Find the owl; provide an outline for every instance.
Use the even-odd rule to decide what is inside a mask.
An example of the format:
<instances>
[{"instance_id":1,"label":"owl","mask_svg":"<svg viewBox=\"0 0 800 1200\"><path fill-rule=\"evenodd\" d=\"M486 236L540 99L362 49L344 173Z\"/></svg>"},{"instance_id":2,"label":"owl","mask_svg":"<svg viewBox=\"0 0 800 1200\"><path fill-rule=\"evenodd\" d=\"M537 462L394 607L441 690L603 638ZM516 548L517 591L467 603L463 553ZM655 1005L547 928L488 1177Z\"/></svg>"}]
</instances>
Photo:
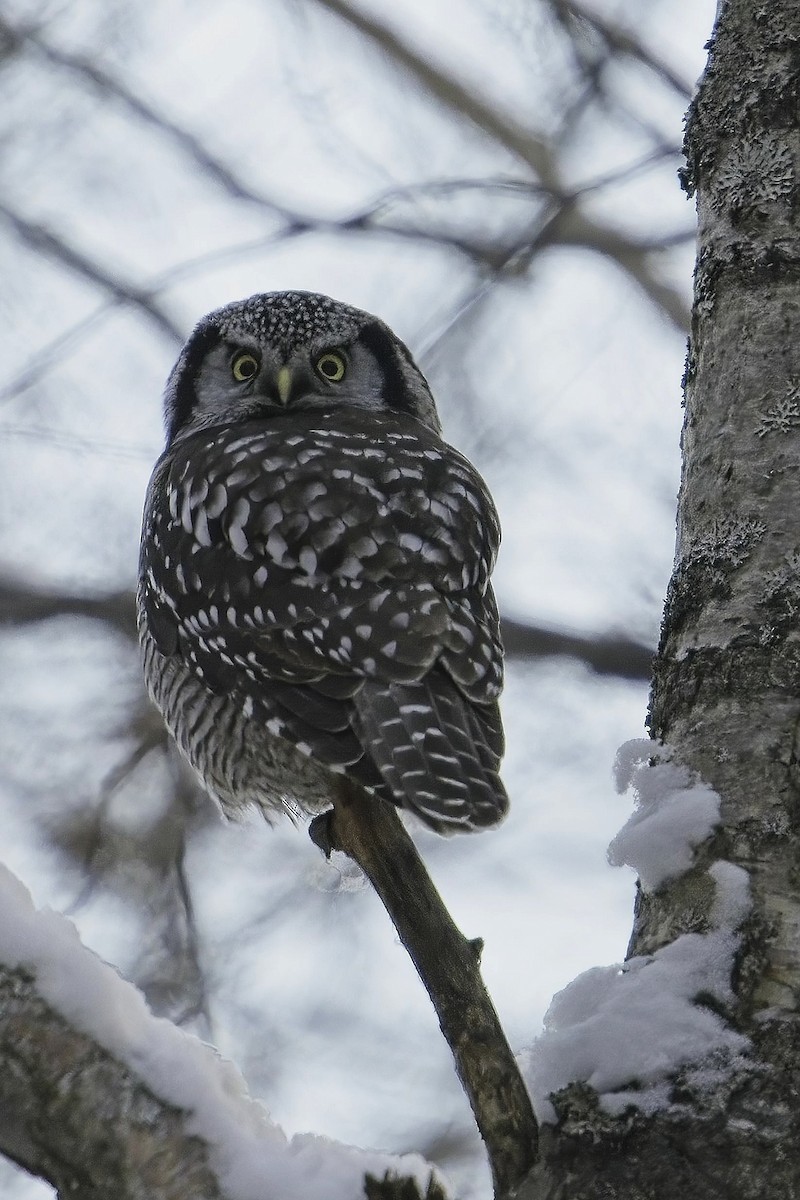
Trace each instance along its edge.
<instances>
[{"instance_id":1,"label":"owl","mask_svg":"<svg viewBox=\"0 0 800 1200\"><path fill-rule=\"evenodd\" d=\"M407 348L380 319L322 295L295 291L259 294L208 314L192 332L168 380L165 396L166 449L154 467L145 503L137 600L138 627L147 688L181 751L228 816L255 804L267 815L317 813L328 808L344 775L380 802L392 802L442 834L496 825L507 811L508 799L498 773L505 742L497 703L502 685L502 646L490 577L499 543L498 519L486 486L471 464L443 440L433 396Z\"/></svg>"}]
</instances>

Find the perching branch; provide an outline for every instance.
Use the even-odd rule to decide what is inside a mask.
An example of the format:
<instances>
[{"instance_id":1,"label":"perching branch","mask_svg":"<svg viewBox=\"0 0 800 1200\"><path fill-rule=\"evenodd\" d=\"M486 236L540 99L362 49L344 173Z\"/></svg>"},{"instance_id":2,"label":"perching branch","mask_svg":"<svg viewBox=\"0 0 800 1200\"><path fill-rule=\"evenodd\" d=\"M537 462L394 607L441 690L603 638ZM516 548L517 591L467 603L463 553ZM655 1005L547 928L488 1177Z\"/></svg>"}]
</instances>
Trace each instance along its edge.
<instances>
[{"instance_id":1,"label":"perching branch","mask_svg":"<svg viewBox=\"0 0 800 1200\"><path fill-rule=\"evenodd\" d=\"M538 1129L528 1094L480 974L481 940L468 941L454 924L395 810L371 797L345 779L332 809L313 820L310 830L311 838L328 854L332 848L344 852L364 871L381 899L431 998L443 1033L453 1053L457 1072L466 1092L487 1151L497 1198L506 1197L521 1183L537 1157Z\"/></svg>"}]
</instances>

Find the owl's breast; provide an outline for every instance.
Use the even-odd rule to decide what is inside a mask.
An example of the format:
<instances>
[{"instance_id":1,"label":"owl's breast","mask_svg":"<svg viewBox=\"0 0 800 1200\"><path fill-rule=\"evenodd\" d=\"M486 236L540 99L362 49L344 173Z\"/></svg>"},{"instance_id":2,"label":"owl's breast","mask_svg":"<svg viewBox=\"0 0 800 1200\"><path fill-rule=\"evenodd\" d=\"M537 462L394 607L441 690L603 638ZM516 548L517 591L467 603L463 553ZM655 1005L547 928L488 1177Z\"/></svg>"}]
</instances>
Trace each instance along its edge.
<instances>
[{"instance_id":1,"label":"owl's breast","mask_svg":"<svg viewBox=\"0 0 800 1200\"><path fill-rule=\"evenodd\" d=\"M303 575L356 580L432 581L444 592L486 586L499 539L495 513L482 482L465 459L414 420L372 413L368 423L360 413L337 410L300 423L298 413L228 429L204 430L178 445L155 487L156 533L166 540L190 535L199 553L206 547Z\"/></svg>"}]
</instances>

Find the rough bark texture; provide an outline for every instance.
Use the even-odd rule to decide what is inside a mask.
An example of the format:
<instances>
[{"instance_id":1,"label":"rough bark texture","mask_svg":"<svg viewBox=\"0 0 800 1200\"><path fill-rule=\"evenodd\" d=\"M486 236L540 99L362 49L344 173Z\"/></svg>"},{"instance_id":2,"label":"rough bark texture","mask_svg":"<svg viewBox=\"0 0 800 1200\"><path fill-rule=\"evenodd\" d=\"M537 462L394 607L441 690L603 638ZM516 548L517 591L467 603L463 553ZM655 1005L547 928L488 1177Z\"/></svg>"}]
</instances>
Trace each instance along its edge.
<instances>
[{"instance_id":1,"label":"rough bark texture","mask_svg":"<svg viewBox=\"0 0 800 1200\"><path fill-rule=\"evenodd\" d=\"M800 886L797 845L800 810L800 152L800 7L795 0L722 0L707 69L688 119L686 188L697 195L699 238L694 310L685 381L686 408L676 564L667 599L651 704L651 732L676 748L678 757L720 793L723 823L688 873L651 894L640 891L630 954L648 954L684 933L708 930L716 889L707 869L712 860L728 859L750 872L753 910L741 935L731 1003L721 1015L752 1040L749 1066L725 1073L711 1090L692 1087L688 1071L674 1081L673 1106L649 1118L633 1110L619 1120L603 1114L591 1089L573 1084L556 1098L559 1123L542 1131L542 1160L519 1195L526 1200L671 1200L717 1196L732 1200L789 1200L800 1195L800 1022Z\"/></svg>"},{"instance_id":2,"label":"rough bark texture","mask_svg":"<svg viewBox=\"0 0 800 1200\"><path fill-rule=\"evenodd\" d=\"M23 973L0 966L0 1152L54 1185L60 1197L82 1200L225 1200L207 1160L207 1146L185 1130L186 1114L161 1102L127 1069L85 1035L73 1029L38 996L33 980Z\"/></svg>"},{"instance_id":3,"label":"rough bark texture","mask_svg":"<svg viewBox=\"0 0 800 1200\"><path fill-rule=\"evenodd\" d=\"M55 1187L59 1200L226 1200L226 1195L209 1163L209 1146L186 1130L191 1115L162 1101L128 1068L85 1034L72 1027L42 999L30 974L0 964L0 1153ZM379 1181L368 1175L351 1200L448 1200L440 1184L432 1177L424 1194L414 1179L390 1174ZM271 1179L263 1178L264 1200L282 1200Z\"/></svg>"},{"instance_id":4,"label":"rough bark texture","mask_svg":"<svg viewBox=\"0 0 800 1200\"><path fill-rule=\"evenodd\" d=\"M478 969L482 942L467 940L455 926L395 810L344 782L332 810L315 819L311 829L312 838L324 849L336 848L351 857L367 875L387 910L431 998L443 1033L453 1053L456 1069L469 1100L488 1155L496 1197L507 1197L521 1182L535 1159L538 1133L530 1099Z\"/></svg>"}]
</instances>

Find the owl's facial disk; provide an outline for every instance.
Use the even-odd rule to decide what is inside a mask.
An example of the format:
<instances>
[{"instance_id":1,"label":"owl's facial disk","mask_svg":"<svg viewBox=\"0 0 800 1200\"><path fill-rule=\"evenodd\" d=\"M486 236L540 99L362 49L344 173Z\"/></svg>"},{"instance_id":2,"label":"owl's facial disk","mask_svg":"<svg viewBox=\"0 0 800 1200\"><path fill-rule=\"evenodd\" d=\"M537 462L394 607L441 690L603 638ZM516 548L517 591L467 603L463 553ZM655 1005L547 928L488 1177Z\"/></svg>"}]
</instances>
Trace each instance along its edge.
<instances>
[{"instance_id":1,"label":"owl's facial disk","mask_svg":"<svg viewBox=\"0 0 800 1200\"><path fill-rule=\"evenodd\" d=\"M226 421L266 417L287 409L319 409L342 405L377 409L384 406L385 379L378 363L370 352L356 341L350 346L303 348L285 357L269 348L251 344L235 345L224 339L206 354L195 382L195 426L222 419Z\"/></svg>"},{"instance_id":2,"label":"owl's facial disk","mask_svg":"<svg viewBox=\"0 0 800 1200\"><path fill-rule=\"evenodd\" d=\"M349 407L368 412L392 412L411 416L435 432L441 429L434 401L426 381L403 342L378 318L322 295L300 292L261 293L213 311L195 327L168 379L163 402L168 445L201 429L252 420L267 420L282 412L311 412Z\"/></svg>"}]
</instances>

